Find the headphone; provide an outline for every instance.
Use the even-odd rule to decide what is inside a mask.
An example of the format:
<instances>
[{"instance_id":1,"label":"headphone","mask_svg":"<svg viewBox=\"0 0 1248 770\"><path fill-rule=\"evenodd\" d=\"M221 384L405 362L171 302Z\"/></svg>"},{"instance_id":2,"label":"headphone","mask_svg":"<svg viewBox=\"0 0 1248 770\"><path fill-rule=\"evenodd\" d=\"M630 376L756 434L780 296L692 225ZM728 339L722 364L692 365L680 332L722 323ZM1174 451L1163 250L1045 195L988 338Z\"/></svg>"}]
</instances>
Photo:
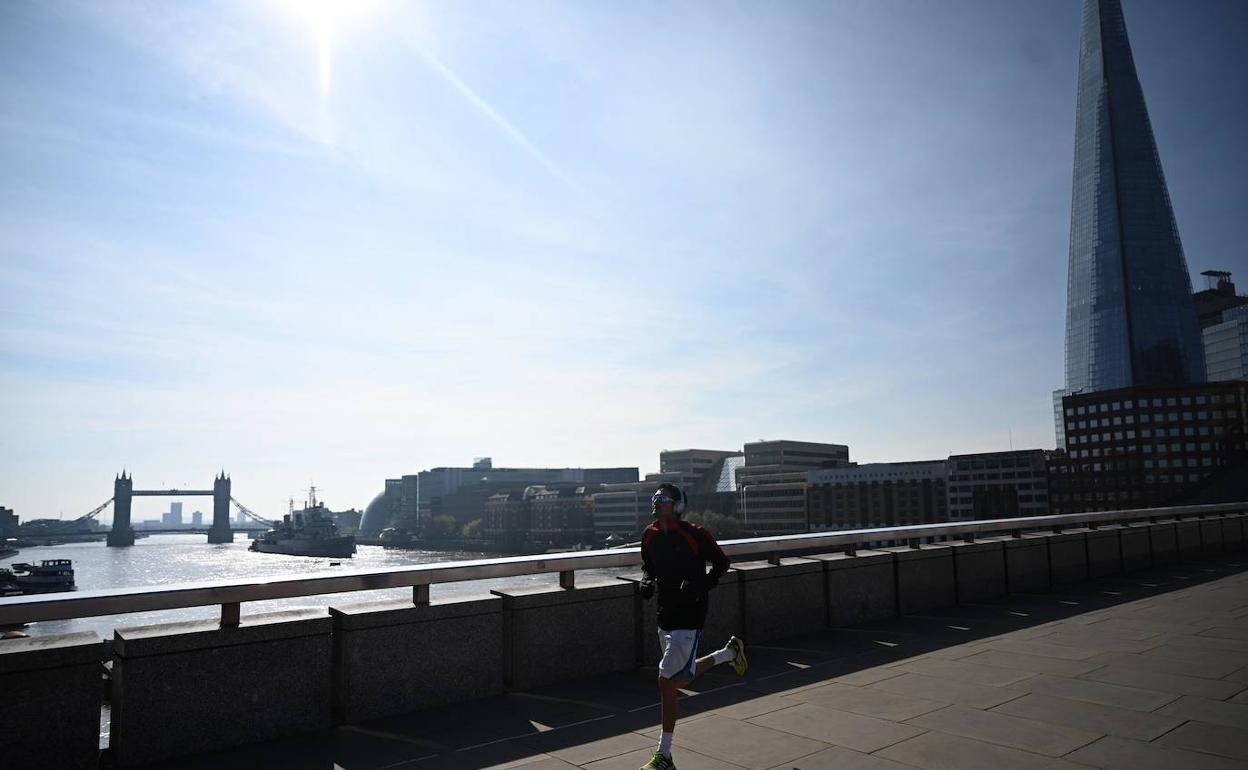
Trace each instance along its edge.
<instances>
[{"instance_id":1,"label":"headphone","mask_svg":"<svg viewBox=\"0 0 1248 770\"><path fill-rule=\"evenodd\" d=\"M686 497L681 488L674 484L667 482L663 482L660 486L672 492L674 499L673 512L679 517L686 511ZM654 515L657 515L657 511Z\"/></svg>"}]
</instances>

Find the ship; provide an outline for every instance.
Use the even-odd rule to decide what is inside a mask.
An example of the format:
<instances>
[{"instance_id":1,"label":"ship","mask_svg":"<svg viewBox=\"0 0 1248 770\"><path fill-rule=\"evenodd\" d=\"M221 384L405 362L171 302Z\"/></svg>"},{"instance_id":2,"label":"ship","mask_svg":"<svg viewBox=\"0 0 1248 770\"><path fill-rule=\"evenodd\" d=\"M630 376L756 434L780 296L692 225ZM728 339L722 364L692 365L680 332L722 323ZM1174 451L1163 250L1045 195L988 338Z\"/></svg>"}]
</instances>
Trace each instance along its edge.
<instances>
[{"instance_id":1,"label":"ship","mask_svg":"<svg viewBox=\"0 0 1248 770\"><path fill-rule=\"evenodd\" d=\"M13 563L9 569L0 569L0 595L14 595L70 591L76 589L72 560L66 559L42 560L38 566L25 563Z\"/></svg>"},{"instance_id":2,"label":"ship","mask_svg":"<svg viewBox=\"0 0 1248 770\"><path fill-rule=\"evenodd\" d=\"M303 509L296 511L292 500L289 513L285 514L281 522L252 540L248 550L259 552L290 555L341 558L350 558L356 551L355 537L351 535L341 535L330 511L316 499L316 487L311 487L309 500Z\"/></svg>"}]
</instances>

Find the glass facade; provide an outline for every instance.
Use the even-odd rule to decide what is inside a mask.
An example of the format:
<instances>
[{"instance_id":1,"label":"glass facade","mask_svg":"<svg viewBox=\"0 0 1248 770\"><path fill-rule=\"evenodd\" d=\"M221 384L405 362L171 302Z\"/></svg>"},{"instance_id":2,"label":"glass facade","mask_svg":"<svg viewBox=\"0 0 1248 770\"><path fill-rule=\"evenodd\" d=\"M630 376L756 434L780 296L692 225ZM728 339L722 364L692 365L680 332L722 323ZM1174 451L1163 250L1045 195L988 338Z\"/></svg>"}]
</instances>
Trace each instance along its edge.
<instances>
[{"instance_id":1,"label":"glass facade","mask_svg":"<svg viewBox=\"0 0 1248 770\"><path fill-rule=\"evenodd\" d=\"M1209 326L1202 331L1207 372L1209 381L1248 379L1248 305L1227 310L1222 313L1222 322Z\"/></svg>"},{"instance_id":2,"label":"glass facade","mask_svg":"<svg viewBox=\"0 0 1248 770\"><path fill-rule=\"evenodd\" d=\"M1131 386L1161 386L1203 382L1205 378L1203 351L1188 272L1140 83L1136 74L1120 0L1085 0L1081 35L1069 258L1065 377L1065 392L1092 392Z\"/></svg>"}]
</instances>

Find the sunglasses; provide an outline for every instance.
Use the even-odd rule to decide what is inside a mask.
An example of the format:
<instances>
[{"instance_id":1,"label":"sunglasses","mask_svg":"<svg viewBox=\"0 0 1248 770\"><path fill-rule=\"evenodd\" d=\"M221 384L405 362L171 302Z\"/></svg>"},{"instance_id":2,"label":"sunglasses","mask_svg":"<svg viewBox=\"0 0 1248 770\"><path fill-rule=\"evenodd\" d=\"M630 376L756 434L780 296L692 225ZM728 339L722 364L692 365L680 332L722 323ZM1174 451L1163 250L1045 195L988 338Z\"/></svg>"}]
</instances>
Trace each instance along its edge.
<instances>
[{"instance_id":1,"label":"sunglasses","mask_svg":"<svg viewBox=\"0 0 1248 770\"><path fill-rule=\"evenodd\" d=\"M652 505L667 503L674 503L675 501L672 497L662 494L656 494L651 498Z\"/></svg>"}]
</instances>

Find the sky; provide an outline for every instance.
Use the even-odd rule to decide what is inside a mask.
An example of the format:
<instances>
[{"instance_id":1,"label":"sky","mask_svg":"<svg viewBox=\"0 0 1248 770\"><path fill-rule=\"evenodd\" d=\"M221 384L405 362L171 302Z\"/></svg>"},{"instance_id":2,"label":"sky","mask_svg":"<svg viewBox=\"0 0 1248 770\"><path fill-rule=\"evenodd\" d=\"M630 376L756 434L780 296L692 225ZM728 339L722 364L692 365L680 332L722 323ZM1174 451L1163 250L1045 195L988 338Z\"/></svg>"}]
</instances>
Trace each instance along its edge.
<instances>
[{"instance_id":1,"label":"sky","mask_svg":"<svg viewBox=\"0 0 1248 770\"><path fill-rule=\"evenodd\" d=\"M829 0L822 2L437 2L226 0L196 3L11 0L0 5L0 502L25 518L81 515L110 497L116 472L132 472L136 488L205 487L224 468L239 500L262 515L276 514L314 482L331 508L364 507L390 477L489 456L503 466L657 466L660 449L737 447L760 438L844 442L857 462L933 459L964 452L1054 446L1050 391L1060 387L1080 3L983 0ZM1231 269L1248 288L1247 5L1239 0L1126 0L1127 24L1195 286L1203 269ZM154 516L166 500L136 501L136 517Z\"/></svg>"}]
</instances>

